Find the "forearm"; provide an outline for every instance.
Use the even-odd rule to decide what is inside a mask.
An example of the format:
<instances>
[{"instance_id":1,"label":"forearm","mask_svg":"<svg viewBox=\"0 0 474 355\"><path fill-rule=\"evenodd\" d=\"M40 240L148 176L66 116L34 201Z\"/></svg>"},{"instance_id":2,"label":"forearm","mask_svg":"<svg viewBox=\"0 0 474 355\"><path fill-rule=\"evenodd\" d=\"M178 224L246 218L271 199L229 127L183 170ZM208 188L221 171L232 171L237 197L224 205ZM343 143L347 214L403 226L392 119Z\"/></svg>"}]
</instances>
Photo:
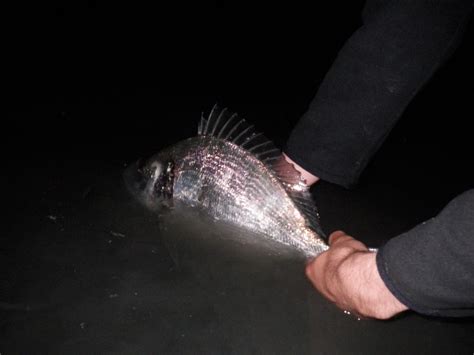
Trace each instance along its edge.
<instances>
[{"instance_id":1,"label":"forearm","mask_svg":"<svg viewBox=\"0 0 474 355\"><path fill-rule=\"evenodd\" d=\"M413 97L429 79L455 48L467 22L472 5L472 0L440 1L434 6L430 0L400 2L378 1L376 10L372 1L367 2L363 26L355 32L342 48L319 88L315 97L289 138L285 151L296 163L323 180L349 187L355 184L364 168L397 121Z\"/></svg>"},{"instance_id":2,"label":"forearm","mask_svg":"<svg viewBox=\"0 0 474 355\"><path fill-rule=\"evenodd\" d=\"M411 309L424 314L442 316L461 316L474 315L474 190L470 190L453 199L437 216L417 226L411 230L389 241L381 247L377 256L377 264L380 275L391 292Z\"/></svg>"}]
</instances>

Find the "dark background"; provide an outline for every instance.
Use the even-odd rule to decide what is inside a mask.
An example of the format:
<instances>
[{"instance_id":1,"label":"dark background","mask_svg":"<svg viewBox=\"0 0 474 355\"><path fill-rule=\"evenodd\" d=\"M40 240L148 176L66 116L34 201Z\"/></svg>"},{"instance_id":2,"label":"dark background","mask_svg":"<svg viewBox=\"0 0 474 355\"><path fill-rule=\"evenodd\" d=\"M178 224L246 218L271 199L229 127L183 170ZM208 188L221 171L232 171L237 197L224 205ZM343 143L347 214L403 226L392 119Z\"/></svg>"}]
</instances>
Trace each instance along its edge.
<instances>
[{"instance_id":1,"label":"dark background","mask_svg":"<svg viewBox=\"0 0 474 355\"><path fill-rule=\"evenodd\" d=\"M321 81L343 43L359 25L363 1L306 2L293 4L224 2L209 4L121 4L89 1L77 3L23 4L5 9L3 56L4 90L3 123L4 162L2 176L4 212L6 231L1 237L1 330L5 337L0 343L6 354L31 350L59 352L82 343L81 351L111 351L112 344L122 331L105 322L110 331L85 340L67 328L72 313L58 306L53 313L25 313L24 304L47 304L62 296L82 305L90 320L101 308L87 308L87 293L97 293L102 276L123 268L123 253L138 266L137 256L125 244L118 248L120 263L110 251L102 263L104 246L98 244L94 231L119 223L116 211L131 202L110 195L117 188L123 166L141 156L148 156L167 145L195 134L201 112L208 112L215 102L241 114L281 146L313 97ZM329 232L340 228L375 246L434 215L451 199L473 185L472 159L473 147L471 121L474 116L473 53L474 28L472 20L460 47L409 106L398 124L364 173L358 186L350 191L323 182L313 190L321 211L323 227ZM369 332L382 336L393 335L391 351L446 350L458 345L460 351L472 351L472 320L434 320L412 315L387 328L361 328L355 333L331 309L332 325L342 329L335 337L357 334L340 351L376 352ZM275 347L274 339L289 336L283 324L268 340L257 341L265 330L255 330L257 336L252 340L262 352L285 352L295 348ZM249 345L243 346L226 331L235 316L231 311L219 335L233 351L256 351ZM172 353L187 352L170 340L165 347L154 344L150 337L147 344L127 351L158 349ZM84 275L69 286L68 265L84 265ZM179 291L168 295L169 308L181 306L184 301ZM227 347L201 346L202 352L231 352ZM424 330L430 337L419 343L408 335ZM118 214L125 221L122 230L137 222L126 222L130 212L125 208ZM172 261L164 262L148 266L163 271ZM67 229L69 222L70 240L55 233ZM318 307L330 307L314 294ZM101 321L114 311L106 308L105 315L97 316ZM214 345L222 341L211 336L207 341ZM268 318L278 324L280 312ZM257 309L263 301L251 298ZM173 339L173 331L168 330L166 339ZM90 206L84 202L90 195L93 201ZM299 342L296 334L287 341ZM200 293L202 303L209 295ZM453 334L444 339L436 334ZM50 214L58 218L51 225ZM57 292L58 279L64 283ZM136 322L127 330L133 333ZM200 328L197 322L189 330ZM204 285L215 287L209 280Z\"/></svg>"},{"instance_id":2,"label":"dark background","mask_svg":"<svg viewBox=\"0 0 474 355\"><path fill-rule=\"evenodd\" d=\"M299 3L291 6L282 4L222 3L191 5L184 3L156 5L121 5L90 1L74 4L57 3L49 6L25 6L11 10L12 24L5 26L4 65L7 118L4 133L15 152L41 151L56 152L71 149L87 156L106 152L116 155L146 153L174 141L176 137L186 137L194 134L197 117L217 102L237 112L255 123L281 145L315 94L319 84L343 43L360 24L360 11L364 2ZM411 181L416 188L433 187L454 183L459 186L456 191L465 189L464 177L470 169L463 163L470 158L472 149L469 126L473 111L472 52L473 27L471 22L461 46L452 58L414 100L382 150L387 156L375 159L372 165L382 164L398 175L393 180ZM430 169L429 179L417 179L416 171ZM153 140L157 132L167 132L165 142Z\"/></svg>"}]
</instances>

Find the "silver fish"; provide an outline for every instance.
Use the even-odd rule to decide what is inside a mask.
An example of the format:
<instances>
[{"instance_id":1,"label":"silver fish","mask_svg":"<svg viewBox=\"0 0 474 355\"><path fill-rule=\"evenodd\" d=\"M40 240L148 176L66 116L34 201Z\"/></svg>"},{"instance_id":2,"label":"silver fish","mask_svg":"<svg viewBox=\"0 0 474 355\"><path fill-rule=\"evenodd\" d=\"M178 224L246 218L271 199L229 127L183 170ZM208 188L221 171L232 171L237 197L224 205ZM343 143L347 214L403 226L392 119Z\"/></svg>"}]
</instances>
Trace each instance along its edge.
<instances>
[{"instance_id":1,"label":"silver fish","mask_svg":"<svg viewBox=\"0 0 474 355\"><path fill-rule=\"evenodd\" d=\"M324 234L320 228L317 210L308 189L297 170L283 158L281 152L266 138L245 121L226 109L221 110L215 105L208 118L201 117L197 136L179 142L159 152L145 161L139 161L127 168L124 174L126 184L133 195L149 208L155 210L178 203L203 209L211 217L228 222L302 251L306 256L313 257L328 249Z\"/></svg>"}]
</instances>

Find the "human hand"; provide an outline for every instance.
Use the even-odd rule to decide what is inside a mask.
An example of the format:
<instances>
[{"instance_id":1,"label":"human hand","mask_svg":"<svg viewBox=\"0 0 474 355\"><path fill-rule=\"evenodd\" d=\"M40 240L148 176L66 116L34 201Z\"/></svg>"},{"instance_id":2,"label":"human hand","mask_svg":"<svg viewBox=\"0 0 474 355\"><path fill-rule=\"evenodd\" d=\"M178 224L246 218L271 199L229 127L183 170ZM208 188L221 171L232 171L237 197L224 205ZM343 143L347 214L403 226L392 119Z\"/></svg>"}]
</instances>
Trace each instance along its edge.
<instances>
[{"instance_id":1,"label":"human hand","mask_svg":"<svg viewBox=\"0 0 474 355\"><path fill-rule=\"evenodd\" d=\"M405 305L400 302L386 287L378 272L375 259L376 253L369 251L364 244L341 231L336 231L329 236L329 250L321 254L306 266L306 274L317 290L332 302L342 309L363 317L382 319L387 319L408 309Z\"/></svg>"}]
</instances>

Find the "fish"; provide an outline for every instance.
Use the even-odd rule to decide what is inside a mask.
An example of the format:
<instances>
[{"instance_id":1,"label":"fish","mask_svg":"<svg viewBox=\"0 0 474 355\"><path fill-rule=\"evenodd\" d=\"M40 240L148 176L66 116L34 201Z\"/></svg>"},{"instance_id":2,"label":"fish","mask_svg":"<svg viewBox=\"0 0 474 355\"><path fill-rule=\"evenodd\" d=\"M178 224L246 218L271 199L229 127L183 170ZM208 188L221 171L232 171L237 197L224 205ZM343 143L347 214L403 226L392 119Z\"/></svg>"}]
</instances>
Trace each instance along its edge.
<instances>
[{"instance_id":1,"label":"fish","mask_svg":"<svg viewBox=\"0 0 474 355\"><path fill-rule=\"evenodd\" d=\"M198 125L198 131L196 136L185 139L165 148L147 159L140 159L127 167L123 175L127 188L138 201L151 210L155 211L172 208L177 204L203 211L215 220L220 220L250 231L258 235L296 249L310 259L315 257L328 249L327 238L320 225L318 210L308 187L295 167L284 158L280 150L267 138L252 125L235 113L215 105L206 119L203 114Z\"/></svg>"}]
</instances>

